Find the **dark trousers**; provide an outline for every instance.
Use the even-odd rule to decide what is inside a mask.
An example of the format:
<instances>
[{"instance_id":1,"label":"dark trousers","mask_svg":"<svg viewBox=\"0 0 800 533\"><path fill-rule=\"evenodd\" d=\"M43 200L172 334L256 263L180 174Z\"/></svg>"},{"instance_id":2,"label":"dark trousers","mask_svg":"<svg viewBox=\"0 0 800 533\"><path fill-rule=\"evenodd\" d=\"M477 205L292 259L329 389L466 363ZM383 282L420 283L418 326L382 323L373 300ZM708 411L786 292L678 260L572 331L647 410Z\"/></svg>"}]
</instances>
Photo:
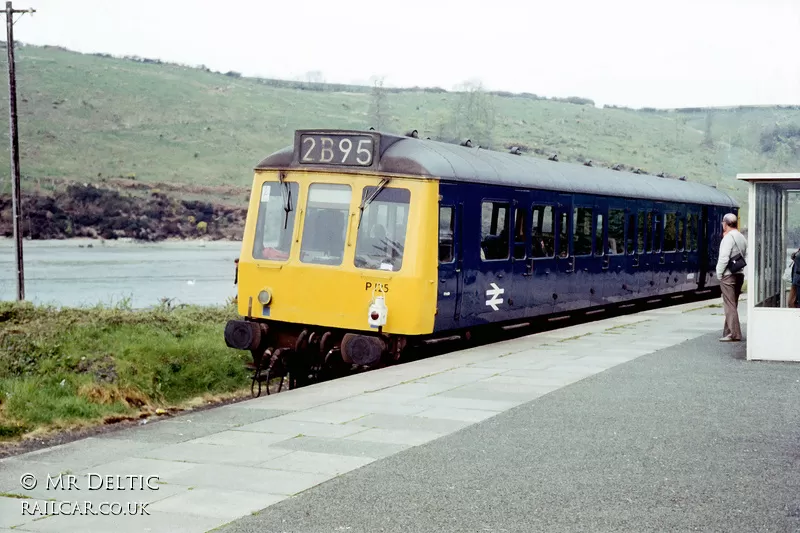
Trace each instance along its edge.
<instances>
[{"instance_id":1,"label":"dark trousers","mask_svg":"<svg viewBox=\"0 0 800 533\"><path fill-rule=\"evenodd\" d=\"M723 333L723 337L731 336L732 339L741 340L742 336L738 312L738 301L741 294L744 278L744 274L734 274L723 277L720 281L725 319Z\"/></svg>"}]
</instances>

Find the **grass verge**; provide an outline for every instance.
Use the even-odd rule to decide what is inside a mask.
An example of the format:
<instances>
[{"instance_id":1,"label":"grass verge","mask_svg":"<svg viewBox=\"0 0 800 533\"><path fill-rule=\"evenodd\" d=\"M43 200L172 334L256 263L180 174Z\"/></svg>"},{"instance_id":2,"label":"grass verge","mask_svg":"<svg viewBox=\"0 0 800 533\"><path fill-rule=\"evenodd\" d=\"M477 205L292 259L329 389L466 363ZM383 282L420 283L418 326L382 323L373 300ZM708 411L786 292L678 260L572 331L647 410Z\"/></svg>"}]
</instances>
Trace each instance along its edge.
<instances>
[{"instance_id":1,"label":"grass verge","mask_svg":"<svg viewBox=\"0 0 800 533\"><path fill-rule=\"evenodd\" d=\"M99 307L78 309L0 302L0 442L62 430L115 422L186 407L238 393L247 385L247 372L244 366L249 354L227 348L222 337L225 321L237 315L233 307L162 307L146 310Z\"/></svg>"}]
</instances>

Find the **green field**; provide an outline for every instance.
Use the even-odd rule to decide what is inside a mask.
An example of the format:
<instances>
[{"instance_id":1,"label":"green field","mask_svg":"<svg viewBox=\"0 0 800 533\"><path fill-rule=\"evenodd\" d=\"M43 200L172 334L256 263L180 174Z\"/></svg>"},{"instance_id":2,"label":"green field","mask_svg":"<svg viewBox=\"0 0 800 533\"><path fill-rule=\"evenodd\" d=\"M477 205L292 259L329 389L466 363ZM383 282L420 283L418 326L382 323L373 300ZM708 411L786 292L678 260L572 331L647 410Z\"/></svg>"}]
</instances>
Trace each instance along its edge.
<instances>
[{"instance_id":1,"label":"green field","mask_svg":"<svg viewBox=\"0 0 800 533\"><path fill-rule=\"evenodd\" d=\"M81 54L50 47L20 46L17 53L22 165L25 187L51 188L49 178L65 178L91 182L120 177L133 177L137 180L207 185L248 185L253 167L266 154L291 143L293 130L301 128L366 128L380 120L387 130L401 132L417 128L421 136L453 139L470 137L499 150L518 144L538 158L557 151L561 160L591 160L605 164L621 163L656 173L663 172L719 186L744 203L744 186L735 181L736 172L796 171L800 162L800 110L793 108L756 108L665 111L604 108L529 97L481 94L478 103L466 93L423 91L382 92L380 113L375 111L376 98L369 88L323 86L298 83L277 87L275 82L220 74L201 69ZM7 128L0 128L0 143L7 147ZM8 153L4 150L0 168L8 168ZM0 193L8 193L9 182L0 183Z\"/></svg>"},{"instance_id":2,"label":"green field","mask_svg":"<svg viewBox=\"0 0 800 533\"><path fill-rule=\"evenodd\" d=\"M243 396L249 383L245 365L249 354L226 347L221 333L226 321L237 315L232 306L171 308L165 305L138 311L119 305L113 308L53 308L25 303L0 302L0 442L53 431L136 419L169 410L206 403L230 396Z\"/></svg>"}]
</instances>

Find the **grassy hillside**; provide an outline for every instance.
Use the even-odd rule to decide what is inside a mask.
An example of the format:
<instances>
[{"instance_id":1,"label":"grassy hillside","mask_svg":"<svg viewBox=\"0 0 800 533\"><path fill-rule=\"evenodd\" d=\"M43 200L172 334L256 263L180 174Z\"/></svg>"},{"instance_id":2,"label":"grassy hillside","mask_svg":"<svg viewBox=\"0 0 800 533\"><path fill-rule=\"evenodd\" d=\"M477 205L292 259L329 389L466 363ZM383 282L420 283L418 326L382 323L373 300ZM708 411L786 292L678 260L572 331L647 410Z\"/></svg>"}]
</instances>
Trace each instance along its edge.
<instances>
[{"instance_id":1,"label":"grassy hillside","mask_svg":"<svg viewBox=\"0 0 800 533\"><path fill-rule=\"evenodd\" d=\"M52 48L24 46L18 49L18 81L23 175L27 186L49 187L48 178L64 178L91 182L120 177L146 181L206 185L248 185L252 167L260 158L291 142L294 129L314 127L368 128L376 119L375 98L368 89L322 91L270 86L263 80L242 78L199 69L80 54ZM480 105L489 110L474 135L498 150L514 144L541 155L557 151L561 160L592 160L609 164L622 163L657 173L661 171L729 189L743 203L745 188L734 180L736 172L796 170L800 162L800 110L792 108L663 111L604 108L519 96L483 95ZM421 136L448 138L469 136L474 124L456 125L454 109L465 106L465 94L422 91L388 92L381 99L381 113L389 131L419 130ZM0 172L7 175L8 153L3 149ZM0 145L7 146L7 128L0 128ZM9 190L8 181L0 183L0 194ZM7 107L4 90L0 107Z\"/></svg>"}]
</instances>

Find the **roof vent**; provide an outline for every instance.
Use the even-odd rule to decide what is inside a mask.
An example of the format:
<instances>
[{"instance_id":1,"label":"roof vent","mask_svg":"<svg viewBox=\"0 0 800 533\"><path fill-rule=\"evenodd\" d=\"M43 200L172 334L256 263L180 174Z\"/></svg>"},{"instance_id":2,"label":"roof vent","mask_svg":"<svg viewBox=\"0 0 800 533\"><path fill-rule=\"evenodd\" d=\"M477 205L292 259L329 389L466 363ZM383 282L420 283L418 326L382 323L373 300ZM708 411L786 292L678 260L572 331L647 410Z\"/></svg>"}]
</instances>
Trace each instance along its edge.
<instances>
[{"instance_id":1,"label":"roof vent","mask_svg":"<svg viewBox=\"0 0 800 533\"><path fill-rule=\"evenodd\" d=\"M590 160L586 162L585 161L584 166L591 167L593 166L592 161L593 160Z\"/></svg>"},{"instance_id":2,"label":"roof vent","mask_svg":"<svg viewBox=\"0 0 800 533\"><path fill-rule=\"evenodd\" d=\"M369 129L369 131L375 131L375 128L371 126Z\"/></svg>"},{"instance_id":3,"label":"roof vent","mask_svg":"<svg viewBox=\"0 0 800 533\"><path fill-rule=\"evenodd\" d=\"M418 138L418 131L415 129L407 133L406 134L407 137L416 138Z\"/></svg>"},{"instance_id":4,"label":"roof vent","mask_svg":"<svg viewBox=\"0 0 800 533\"><path fill-rule=\"evenodd\" d=\"M662 173L657 174L657 177L664 178L666 177L666 173L664 172L660 172Z\"/></svg>"},{"instance_id":5,"label":"roof vent","mask_svg":"<svg viewBox=\"0 0 800 533\"><path fill-rule=\"evenodd\" d=\"M461 146L468 147L472 147L472 143L470 139L467 139L461 143Z\"/></svg>"},{"instance_id":6,"label":"roof vent","mask_svg":"<svg viewBox=\"0 0 800 533\"><path fill-rule=\"evenodd\" d=\"M686 176L683 176L679 177L679 180L682 181L686 181L687 177L686 179Z\"/></svg>"},{"instance_id":7,"label":"roof vent","mask_svg":"<svg viewBox=\"0 0 800 533\"><path fill-rule=\"evenodd\" d=\"M645 171L639 168L638 168L633 171L634 174L648 174Z\"/></svg>"},{"instance_id":8,"label":"roof vent","mask_svg":"<svg viewBox=\"0 0 800 533\"><path fill-rule=\"evenodd\" d=\"M615 164L612 168L612 170L619 171L623 170L622 169L622 165L620 164Z\"/></svg>"},{"instance_id":9,"label":"roof vent","mask_svg":"<svg viewBox=\"0 0 800 533\"><path fill-rule=\"evenodd\" d=\"M558 155L556 154L554 154L549 157L548 156L548 160L557 162L558 160Z\"/></svg>"},{"instance_id":10,"label":"roof vent","mask_svg":"<svg viewBox=\"0 0 800 533\"><path fill-rule=\"evenodd\" d=\"M512 146L510 149L510 153L514 155L521 155L522 153L520 147L516 146Z\"/></svg>"}]
</instances>

